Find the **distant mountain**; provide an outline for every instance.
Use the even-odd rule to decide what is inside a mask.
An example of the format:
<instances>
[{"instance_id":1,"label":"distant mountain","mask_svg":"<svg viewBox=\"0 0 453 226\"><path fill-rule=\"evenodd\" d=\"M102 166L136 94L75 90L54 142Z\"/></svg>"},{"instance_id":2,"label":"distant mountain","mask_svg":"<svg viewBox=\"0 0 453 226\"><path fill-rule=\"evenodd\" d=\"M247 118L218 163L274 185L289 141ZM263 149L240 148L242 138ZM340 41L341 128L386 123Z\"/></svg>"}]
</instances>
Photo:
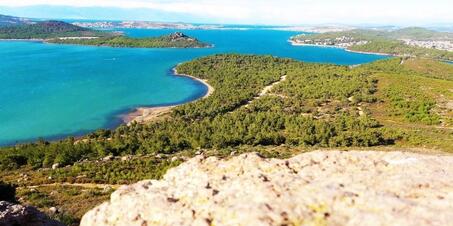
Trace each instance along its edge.
<instances>
[{"instance_id":1,"label":"distant mountain","mask_svg":"<svg viewBox=\"0 0 453 226\"><path fill-rule=\"evenodd\" d=\"M24 24L17 26L8 26L0 27L0 39L45 39L61 37L95 37L112 36L112 33L103 32L81 27L64 22L60 21L45 21L41 22L37 22L33 24Z\"/></svg>"},{"instance_id":2,"label":"distant mountain","mask_svg":"<svg viewBox=\"0 0 453 226\"><path fill-rule=\"evenodd\" d=\"M11 26L29 24L34 24L35 22L33 20L26 18L17 17L5 15L0 15L0 26Z\"/></svg>"}]
</instances>

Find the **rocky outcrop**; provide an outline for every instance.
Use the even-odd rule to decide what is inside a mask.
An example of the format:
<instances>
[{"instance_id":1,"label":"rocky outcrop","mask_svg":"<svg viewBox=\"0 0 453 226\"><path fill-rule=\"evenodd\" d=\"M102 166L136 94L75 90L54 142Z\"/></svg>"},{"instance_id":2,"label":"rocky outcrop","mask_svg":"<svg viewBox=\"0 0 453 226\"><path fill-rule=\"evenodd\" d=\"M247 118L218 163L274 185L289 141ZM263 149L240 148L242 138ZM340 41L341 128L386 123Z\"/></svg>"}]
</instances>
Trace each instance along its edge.
<instances>
[{"instance_id":1,"label":"rocky outcrop","mask_svg":"<svg viewBox=\"0 0 453 226\"><path fill-rule=\"evenodd\" d=\"M37 210L36 208L28 206L24 206L3 201L0 201L0 226L60 226L65 226L57 221L52 220L44 214Z\"/></svg>"},{"instance_id":2,"label":"rocky outcrop","mask_svg":"<svg viewBox=\"0 0 453 226\"><path fill-rule=\"evenodd\" d=\"M264 159L255 154L246 154L224 161L213 157L206 159L200 156L194 158L176 168L170 170L162 180L143 181L130 186L124 186L112 194L110 201L88 212L82 219L82 226L122 225L126 226L161 225L407 225L451 225L453 217L453 155L426 155L413 153L357 151L342 152L338 151L317 151L298 155L288 160Z\"/></svg>"},{"instance_id":3,"label":"rocky outcrop","mask_svg":"<svg viewBox=\"0 0 453 226\"><path fill-rule=\"evenodd\" d=\"M169 35L169 37L173 40L185 39L189 38L188 36L181 32L176 32Z\"/></svg>"}]
</instances>

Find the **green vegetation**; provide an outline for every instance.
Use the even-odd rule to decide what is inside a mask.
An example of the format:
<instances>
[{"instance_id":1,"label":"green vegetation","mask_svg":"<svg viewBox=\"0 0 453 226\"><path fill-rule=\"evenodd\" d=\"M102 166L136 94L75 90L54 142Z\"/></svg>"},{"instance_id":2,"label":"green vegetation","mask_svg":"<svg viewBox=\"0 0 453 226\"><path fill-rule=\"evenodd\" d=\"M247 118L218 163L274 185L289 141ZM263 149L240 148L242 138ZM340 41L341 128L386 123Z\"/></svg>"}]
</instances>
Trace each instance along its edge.
<instances>
[{"instance_id":1,"label":"green vegetation","mask_svg":"<svg viewBox=\"0 0 453 226\"><path fill-rule=\"evenodd\" d=\"M30 24L34 23L33 21L27 18L13 17L14 16L2 15L0 13L0 27L3 26L21 25L24 24Z\"/></svg>"},{"instance_id":2,"label":"green vegetation","mask_svg":"<svg viewBox=\"0 0 453 226\"><path fill-rule=\"evenodd\" d=\"M94 39L52 39L47 41L51 43L66 44L88 45L97 46L123 47L140 48L200 48L209 47L210 45L201 42L196 39L191 38L181 33L177 32L177 33L159 37L147 38L132 38L123 36L105 37L98 38Z\"/></svg>"},{"instance_id":3,"label":"green vegetation","mask_svg":"<svg viewBox=\"0 0 453 226\"><path fill-rule=\"evenodd\" d=\"M417 59L410 58L406 59L402 59L404 60L404 67L414 72L422 75L426 77L434 78L453 81L453 65L445 63L440 63L436 61L432 60L424 59Z\"/></svg>"},{"instance_id":4,"label":"green vegetation","mask_svg":"<svg viewBox=\"0 0 453 226\"><path fill-rule=\"evenodd\" d=\"M453 60L453 52L449 51L435 49L408 45L402 39L420 41L453 41L453 33L437 32L422 28L412 27L391 31L358 29L349 31L337 32L332 32L320 34L302 35L293 37L293 40L301 43L323 45L329 45L345 47L352 51L379 53L400 56L408 56L426 58L445 60Z\"/></svg>"},{"instance_id":5,"label":"green vegetation","mask_svg":"<svg viewBox=\"0 0 453 226\"><path fill-rule=\"evenodd\" d=\"M317 34L305 35L296 36L295 38L304 38L325 40L326 39L331 39L332 41L337 38L342 36L347 37L353 38L353 40L361 41L392 40L404 39L421 40L453 40L453 33L441 32L434 31L423 28L415 27L410 27L401 29L388 31L384 30L358 29L348 31L334 32L330 32Z\"/></svg>"},{"instance_id":6,"label":"green vegetation","mask_svg":"<svg viewBox=\"0 0 453 226\"><path fill-rule=\"evenodd\" d=\"M17 195L21 200L24 200L24 204L37 207L52 218L61 222L66 225L71 226L79 225L81 217L88 211L108 199L113 190L114 189L105 189L93 187L68 186L50 185L37 188L26 188L18 190ZM58 207L58 213L51 213L49 210L50 207Z\"/></svg>"},{"instance_id":7,"label":"green vegetation","mask_svg":"<svg viewBox=\"0 0 453 226\"><path fill-rule=\"evenodd\" d=\"M143 154L173 154L181 151L199 148L210 148L221 149L246 145L282 145L314 147L337 147L386 145L394 143L400 138L395 136L367 111L367 106L372 106L384 102L387 106L386 115L402 118L408 122L419 123L427 125L437 125L448 120L448 113L444 116L438 111L436 104L441 93L447 100L451 95L448 87L452 82L431 78L399 64L402 59L393 59L351 69L347 67L330 65L310 64L267 56L217 55L182 64L177 68L179 73L189 74L208 80L216 91L209 98L177 107L172 111L172 118L146 125L136 124L129 126L122 126L112 131L102 130L88 135L78 142L72 138L50 143L42 141L32 144L25 144L3 149L0 155L0 168L5 169L13 169L28 165L36 168L49 167L53 164L70 165L83 159L95 159L110 155L117 156ZM277 81L285 74L288 78L273 89L273 94L257 98L258 94L264 87ZM399 82L391 83L378 89L378 84L389 77L398 78ZM427 91L426 83L433 87L442 84L439 96L432 90ZM375 95L377 90L381 96Z\"/></svg>"},{"instance_id":8,"label":"green vegetation","mask_svg":"<svg viewBox=\"0 0 453 226\"><path fill-rule=\"evenodd\" d=\"M356 71L340 66L325 66L317 64L308 64L286 59L282 59L266 56L217 55L180 65L177 69L179 73L191 74L208 80L217 91L209 98L175 108L171 119L146 125L135 124L130 126L122 126L113 131L101 131L88 135L85 142L76 142L72 139L49 143L45 142L21 145L3 150L0 155L1 167L11 169L23 165L27 165L38 168L49 167L53 164L69 165L84 158L91 159L109 155L116 156L142 154L170 154L197 148L219 148L236 147L242 145L296 145L325 147L382 145L393 142L391 138L385 137L376 121L366 116L358 117L355 108L361 103L370 103L374 101L373 95L376 81L361 71ZM247 108L243 106L250 101L266 86L278 80L282 75L287 75L289 79L281 83L280 94L287 97L270 96L252 101ZM354 95L355 102L347 101ZM296 84L307 84L302 87Z\"/></svg>"},{"instance_id":9,"label":"green vegetation","mask_svg":"<svg viewBox=\"0 0 453 226\"><path fill-rule=\"evenodd\" d=\"M53 171L48 174L57 182L80 183L122 184L129 184L144 179L142 178L155 179L161 179L161 178L169 168L173 168L181 163L180 159L172 161L166 157L158 158L154 157L146 157L136 158L125 161L106 161L98 163L94 162L88 162L81 164L77 164L69 168L64 168Z\"/></svg>"},{"instance_id":10,"label":"green vegetation","mask_svg":"<svg viewBox=\"0 0 453 226\"><path fill-rule=\"evenodd\" d=\"M46 21L44 22L39 22L35 24L29 24L14 26L10 26L0 27L0 39L46 39L62 37L98 37L111 36L112 34L107 32L95 31L90 29L84 28L63 22L59 21Z\"/></svg>"},{"instance_id":11,"label":"green vegetation","mask_svg":"<svg viewBox=\"0 0 453 226\"><path fill-rule=\"evenodd\" d=\"M108 198L108 192L93 188L80 190L73 187L57 186L53 183L112 184L128 184L144 179L159 179L166 171L198 153L223 157L253 151L259 152L267 157L288 157L295 153L318 148L415 147L424 147L453 153L453 85L451 65L424 59L393 58L355 67L315 64L274 57L230 54L205 57L177 66L178 73L189 74L208 81L216 91L207 98L174 108L171 114L155 122L120 127L114 130L100 130L77 139L69 138L54 142L39 141L31 144L24 144L0 149L0 179L8 183L15 183L21 188L37 186L37 192L19 188L18 197L27 203L38 206L44 210L51 206L63 206L64 210L59 218L69 222L77 222L85 210ZM259 95L268 86L273 86L267 94ZM54 163L60 164L58 169L50 169ZM77 199L89 200L82 204Z\"/></svg>"},{"instance_id":12,"label":"green vegetation","mask_svg":"<svg viewBox=\"0 0 453 226\"><path fill-rule=\"evenodd\" d=\"M430 49L421 47L411 46L405 44L401 41L385 40L381 40L379 41L372 41L366 44L360 45L355 45L349 48L349 50L363 52L368 52L383 53L398 56L413 56L425 58L440 59L449 60L453 60L453 52L446 51L434 49Z\"/></svg>"},{"instance_id":13,"label":"green vegetation","mask_svg":"<svg viewBox=\"0 0 453 226\"><path fill-rule=\"evenodd\" d=\"M6 26L0 27L0 39L42 39L49 43L66 44L91 45L96 46L124 47L139 48L201 48L210 47L210 45L199 41L198 40L187 36L182 33L178 32L172 34L159 37L145 38L134 38L123 36L117 33L98 31L82 27L59 21L46 21L33 24L21 24L13 26Z\"/></svg>"},{"instance_id":14,"label":"green vegetation","mask_svg":"<svg viewBox=\"0 0 453 226\"><path fill-rule=\"evenodd\" d=\"M400 29L393 31L391 31L386 34L386 37L396 39L405 39L424 40L453 40L453 34L451 33L445 32L441 32L433 31L428 29L417 27L409 27L407 28Z\"/></svg>"}]
</instances>

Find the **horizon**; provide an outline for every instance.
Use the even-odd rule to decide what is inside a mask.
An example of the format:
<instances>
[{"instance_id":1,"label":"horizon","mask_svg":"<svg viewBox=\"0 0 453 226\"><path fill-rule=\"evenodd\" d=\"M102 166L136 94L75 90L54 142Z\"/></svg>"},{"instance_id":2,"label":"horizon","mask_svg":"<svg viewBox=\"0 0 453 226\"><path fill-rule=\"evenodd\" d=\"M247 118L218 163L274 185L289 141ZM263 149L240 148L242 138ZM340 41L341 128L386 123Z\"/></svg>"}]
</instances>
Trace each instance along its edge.
<instances>
[{"instance_id":1,"label":"horizon","mask_svg":"<svg viewBox=\"0 0 453 226\"><path fill-rule=\"evenodd\" d=\"M71 0L37 0L33 1L29 0L18 2L7 0L0 0L0 14L23 17L35 18L58 19L91 20L125 20L171 22L177 22L209 24L249 25L292 26L315 25L339 25L372 26L453 26L453 14L449 13L452 4L447 1L441 0L433 1L428 4L421 0L412 1L404 0L397 3L386 0L378 2L350 0L339 3L332 0L317 1L305 0L301 1L289 0L284 2L271 0L264 3L254 0L243 3L238 0L209 2L204 0L176 1L159 0L155 1L145 0L128 1L120 0L99 0L93 1L81 0L77 1Z\"/></svg>"}]
</instances>

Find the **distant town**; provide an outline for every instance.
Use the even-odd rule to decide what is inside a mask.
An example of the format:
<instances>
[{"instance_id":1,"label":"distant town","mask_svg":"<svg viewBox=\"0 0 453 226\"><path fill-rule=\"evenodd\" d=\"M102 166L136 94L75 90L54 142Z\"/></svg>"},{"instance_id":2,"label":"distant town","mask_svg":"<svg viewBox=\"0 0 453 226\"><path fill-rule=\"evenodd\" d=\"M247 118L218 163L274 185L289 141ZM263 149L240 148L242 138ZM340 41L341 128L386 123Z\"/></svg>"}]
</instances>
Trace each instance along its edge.
<instances>
[{"instance_id":1,"label":"distant town","mask_svg":"<svg viewBox=\"0 0 453 226\"><path fill-rule=\"evenodd\" d=\"M310 35L309 36L303 34L291 39L290 42L294 45L306 45L325 46L329 46L343 48L348 48L354 46L367 44L371 41L358 39L350 36L342 36L334 38L312 38ZM449 40L425 40L403 39L397 39L407 45L412 46L426 48L430 49L434 49L453 52L453 41Z\"/></svg>"},{"instance_id":2,"label":"distant town","mask_svg":"<svg viewBox=\"0 0 453 226\"><path fill-rule=\"evenodd\" d=\"M317 39L311 39L307 37L307 39L303 39L304 35L299 35L297 39L292 39L291 41L293 45L307 45L326 46L330 46L343 48L347 48L356 45L363 45L368 43L368 41L360 40L356 40L352 37L343 36L335 38Z\"/></svg>"},{"instance_id":3,"label":"distant town","mask_svg":"<svg viewBox=\"0 0 453 226\"><path fill-rule=\"evenodd\" d=\"M107 21L103 21L101 22L74 22L73 25L88 28L100 28L105 29L126 28L149 29L171 29L190 30L201 29L199 30L221 29L224 27L220 25L199 25L184 23L164 23L158 22L136 21L121 21L117 22Z\"/></svg>"},{"instance_id":4,"label":"distant town","mask_svg":"<svg viewBox=\"0 0 453 226\"><path fill-rule=\"evenodd\" d=\"M445 40L446 41L428 40L419 40L403 39L399 39L402 41L407 45L420 47L434 49L449 51L452 51L453 53L453 42Z\"/></svg>"}]
</instances>

